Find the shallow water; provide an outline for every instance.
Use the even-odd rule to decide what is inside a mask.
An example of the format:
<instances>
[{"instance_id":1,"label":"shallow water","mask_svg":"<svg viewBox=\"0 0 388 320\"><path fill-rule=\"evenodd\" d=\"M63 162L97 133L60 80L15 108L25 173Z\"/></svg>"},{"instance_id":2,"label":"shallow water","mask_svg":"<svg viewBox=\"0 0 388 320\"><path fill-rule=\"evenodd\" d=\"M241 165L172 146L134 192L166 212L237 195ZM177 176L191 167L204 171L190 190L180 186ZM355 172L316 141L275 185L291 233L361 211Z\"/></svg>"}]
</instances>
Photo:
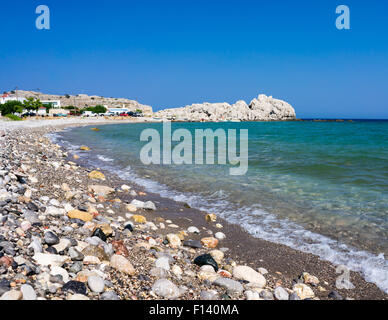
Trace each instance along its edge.
<instances>
[{"instance_id":1,"label":"shallow water","mask_svg":"<svg viewBox=\"0 0 388 320\"><path fill-rule=\"evenodd\" d=\"M229 176L229 165L143 165L139 158L140 150L147 143L139 141L140 134L144 129L153 128L161 132L162 124L127 124L99 126L100 131L93 131L88 127L80 127L65 131L58 136L61 141L80 153L79 145L88 145L93 152L84 154L92 164L117 172L123 177L134 179L149 190L174 199L187 202L193 207L217 213L229 221L240 225L253 235L273 242L282 243L303 251L318 254L323 258L337 264L345 264L353 270L363 272L367 280L374 282L388 292L388 264L384 256L388 251L388 121L356 121L352 122L291 122L201 123L172 123L172 130L179 128L189 129L193 134L195 129L245 129L249 130L249 169L245 176Z\"/></svg>"}]
</instances>

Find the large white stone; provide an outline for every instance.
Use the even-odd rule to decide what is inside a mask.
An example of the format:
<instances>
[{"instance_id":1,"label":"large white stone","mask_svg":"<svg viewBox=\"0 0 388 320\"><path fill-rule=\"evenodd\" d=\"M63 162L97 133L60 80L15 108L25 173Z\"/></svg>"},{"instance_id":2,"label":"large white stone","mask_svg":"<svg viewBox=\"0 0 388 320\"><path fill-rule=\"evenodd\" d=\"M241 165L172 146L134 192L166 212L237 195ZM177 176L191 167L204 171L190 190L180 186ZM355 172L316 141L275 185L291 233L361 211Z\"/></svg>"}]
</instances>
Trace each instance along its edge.
<instances>
[{"instance_id":1,"label":"large white stone","mask_svg":"<svg viewBox=\"0 0 388 320\"><path fill-rule=\"evenodd\" d=\"M255 284L255 286L259 288L263 288L266 284L266 279L259 273L255 271L255 270L248 266L237 266L233 268L233 275L236 279L243 280L247 281L253 284Z\"/></svg>"}]
</instances>

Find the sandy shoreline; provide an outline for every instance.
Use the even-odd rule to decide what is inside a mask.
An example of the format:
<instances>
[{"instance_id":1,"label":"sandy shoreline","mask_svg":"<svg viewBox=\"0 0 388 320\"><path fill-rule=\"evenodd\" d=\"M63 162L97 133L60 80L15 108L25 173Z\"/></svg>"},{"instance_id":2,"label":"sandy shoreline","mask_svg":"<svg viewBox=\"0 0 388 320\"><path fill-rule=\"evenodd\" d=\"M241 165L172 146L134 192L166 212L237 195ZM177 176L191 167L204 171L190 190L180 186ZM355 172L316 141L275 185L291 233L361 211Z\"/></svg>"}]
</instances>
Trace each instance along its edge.
<instances>
[{"instance_id":1,"label":"sandy shoreline","mask_svg":"<svg viewBox=\"0 0 388 320\"><path fill-rule=\"evenodd\" d=\"M82 159L74 160L71 154L63 153L61 168L71 161L81 165L74 169L74 177L57 175L54 180L52 168L41 172L39 182L45 186L37 189L34 201L40 202L38 196L44 193L51 198L64 202L64 190L53 189L52 184L60 185L69 181L75 184L68 187L81 190L89 196L83 205L92 199L97 200L95 206L101 205L104 207L95 209L104 217L109 210L115 213L105 216L113 219L108 221L114 232L114 236L105 241L109 243L122 241L127 248L126 256L133 265L136 272L132 275L114 272L108 266L102 273L111 282L113 291L122 299L144 299L169 298L156 294L152 288L157 277L150 274L155 265L155 261L166 255L172 270L160 277L170 279L177 287L184 286L177 299L198 299L203 296L203 292L215 290L217 298L225 298L242 299L246 298L267 299L274 295L276 287L281 287L287 293L289 298L298 290L294 288L294 279L308 292L312 290L314 299L328 299L329 294L334 290L344 298L353 299L387 299L387 295L374 285L365 281L360 274L351 272L351 281L356 287L352 290L340 290L335 287L336 272L333 264L321 260L316 256L300 252L281 245L254 238L237 226L220 219L210 223L205 220L205 213L187 207L182 203L178 203L147 192L128 181L123 181L112 173L104 172L106 181L92 181L86 176L92 168L85 168ZM212 284L213 280L221 275L213 274L211 270L201 270L193 262L195 257L213 250L212 248L203 248L197 249L185 247L173 248L166 240L166 235L184 230L193 225L200 230L200 235L188 233L184 236L184 240L199 240L221 231L226 235L226 239L220 240L217 248L228 248L219 264L225 271L224 275L229 276L228 271L233 275L233 281L240 280L234 269L236 265L249 266L256 270L260 267L269 270L264 276L267 283L263 286L251 286L247 280L239 282L244 288L233 294L225 286ZM16 150L22 149L22 143L27 136L31 139L28 147L36 151L40 148L34 144L45 133L72 126L123 122L89 119L81 122L67 122L54 120L48 124L20 122L14 124L9 122L3 127L0 121L0 131L9 132L2 134L12 135L13 131L21 135L12 143ZM156 210L152 211L140 209L135 213L143 216L154 224L155 228L151 225L134 223L134 231L130 236L123 228L123 222L132 219L125 206L134 199L153 202L156 206ZM91 197L87 190L90 184L105 185L114 188L115 192L100 203L98 197ZM45 290L34 290L39 292L38 296L47 299L65 299L70 297L58 288L56 291L47 295ZM317 277L320 282L296 280L304 272ZM122 184L129 184L137 195L119 191ZM84 296L94 299L101 299L101 293L90 292L90 287ZM58 216L46 222L48 228L58 225ZM85 280L86 275L74 275L79 280ZM222 224L223 228L216 228L217 223ZM87 269L91 265L96 266L83 262ZM29 166L34 167L34 162L30 161ZM48 157L48 161L59 161ZM45 139L44 145L51 145ZM2 138L7 142L8 135ZM160 227L160 223L165 225L164 229ZM182 271L179 276L178 266ZM174 224L178 227L168 227ZM78 178L82 183L76 182ZM70 266L65 265L64 270Z\"/></svg>"}]
</instances>

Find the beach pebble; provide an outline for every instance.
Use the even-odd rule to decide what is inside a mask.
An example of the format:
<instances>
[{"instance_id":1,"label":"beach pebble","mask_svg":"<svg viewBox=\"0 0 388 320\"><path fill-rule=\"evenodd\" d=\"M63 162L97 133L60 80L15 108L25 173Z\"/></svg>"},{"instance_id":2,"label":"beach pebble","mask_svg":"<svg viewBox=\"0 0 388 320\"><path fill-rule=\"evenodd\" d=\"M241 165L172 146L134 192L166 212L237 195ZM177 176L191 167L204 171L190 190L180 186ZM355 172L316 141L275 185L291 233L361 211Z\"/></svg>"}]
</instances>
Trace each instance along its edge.
<instances>
[{"instance_id":1,"label":"beach pebble","mask_svg":"<svg viewBox=\"0 0 388 320\"><path fill-rule=\"evenodd\" d=\"M102 294L101 293L100 299L103 300L120 300L120 298L117 294L116 292L112 291L107 291Z\"/></svg>"},{"instance_id":2,"label":"beach pebble","mask_svg":"<svg viewBox=\"0 0 388 320\"><path fill-rule=\"evenodd\" d=\"M143 208L147 210L156 210L156 206L152 201L148 201L144 203Z\"/></svg>"},{"instance_id":3,"label":"beach pebble","mask_svg":"<svg viewBox=\"0 0 388 320\"><path fill-rule=\"evenodd\" d=\"M159 296L168 299L175 299L179 297L181 293L178 287L173 283L169 280L165 279L160 279L156 281L152 287L152 291Z\"/></svg>"},{"instance_id":4,"label":"beach pebble","mask_svg":"<svg viewBox=\"0 0 388 320\"><path fill-rule=\"evenodd\" d=\"M260 293L260 297L265 300L274 300L274 297L272 292L268 290L262 290Z\"/></svg>"},{"instance_id":5,"label":"beach pebble","mask_svg":"<svg viewBox=\"0 0 388 320\"><path fill-rule=\"evenodd\" d=\"M37 299L37 295L36 295L35 291L31 285L27 284L23 284L21 287L20 292L21 290L23 300L35 300Z\"/></svg>"},{"instance_id":6,"label":"beach pebble","mask_svg":"<svg viewBox=\"0 0 388 320\"><path fill-rule=\"evenodd\" d=\"M204 290L200 292L200 299L203 300L219 300L219 295L217 291L213 290L205 291Z\"/></svg>"},{"instance_id":7,"label":"beach pebble","mask_svg":"<svg viewBox=\"0 0 388 320\"><path fill-rule=\"evenodd\" d=\"M233 295L234 294L238 294L242 293L244 289L242 285L237 281L231 279L219 277L213 283L213 285L219 286L225 288L229 294Z\"/></svg>"},{"instance_id":8,"label":"beach pebble","mask_svg":"<svg viewBox=\"0 0 388 320\"><path fill-rule=\"evenodd\" d=\"M247 281L253 284L259 288L263 288L266 284L266 280L263 276L263 275L255 271L255 270L248 266L237 266L233 268L233 275L236 279L243 280Z\"/></svg>"},{"instance_id":9,"label":"beach pebble","mask_svg":"<svg viewBox=\"0 0 388 320\"><path fill-rule=\"evenodd\" d=\"M244 293L247 300L262 300L262 299L257 291L253 291L250 290L246 291Z\"/></svg>"},{"instance_id":10,"label":"beach pebble","mask_svg":"<svg viewBox=\"0 0 388 320\"><path fill-rule=\"evenodd\" d=\"M218 244L219 240L213 237L206 237L201 239L201 243L202 243L204 247L211 248L216 248Z\"/></svg>"},{"instance_id":11,"label":"beach pebble","mask_svg":"<svg viewBox=\"0 0 388 320\"><path fill-rule=\"evenodd\" d=\"M289 300L289 295L287 291L282 287L278 286L274 291L274 295L277 300Z\"/></svg>"},{"instance_id":12,"label":"beach pebble","mask_svg":"<svg viewBox=\"0 0 388 320\"><path fill-rule=\"evenodd\" d=\"M176 248L181 246L181 240L178 235L170 233L169 235L168 233L166 237L171 246Z\"/></svg>"},{"instance_id":13,"label":"beach pebble","mask_svg":"<svg viewBox=\"0 0 388 320\"><path fill-rule=\"evenodd\" d=\"M90 290L96 293L100 293L104 291L105 283L103 279L101 277L97 276L89 276L87 280L88 285L90 289Z\"/></svg>"},{"instance_id":14,"label":"beach pebble","mask_svg":"<svg viewBox=\"0 0 388 320\"><path fill-rule=\"evenodd\" d=\"M0 298L0 300L21 300L22 298L22 292L20 291L12 290L4 293Z\"/></svg>"},{"instance_id":15,"label":"beach pebble","mask_svg":"<svg viewBox=\"0 0 388 320\"><path fill-rule=\"evenodd\" d=\"M224 258L224 253L222 251L218 250L213 250L209 252L209 253L218 264L220 264Z\"/></svg>"},{"instance_id":16,"label":"beach pebble","mask_svg":"<svg viewBox=\"0 0 388 320\"><path fill-rule=\"evenodd\" d=\"M192 226L190 227L186 230L190 233L194 233L199 234L200 232L200 230L196 227Z\"/></svg>"},{"instance_id":17,"label":"beach pebble","mask_svg":"<svg viewBox=\"0 0 388 320\"><path fill-rule=\"evenodd\" d=\"M155 267L157 268L161 268L167 270L165 271L169 271L170 270L169 259L168 257L159 257L155 262Z\"/></svg>"},{"instance_id":18,"label":"beach pebble","mask_svg":"<svg viewBox=\"0 0 388 320\"><path fill-rule=\"evenodd\" d=\"M215 238L219 239L217 240L222 240L226 238L226 235L225 234L221 232L217 232L215 235Z\"/></svg>"},{"instance_id":19,"label":"beach pebble","mask_svg":"<svg viewBox=\"0 0 388 320\"><path fill-rule=\"evenodd\" d=\"M46 244L50 245L54 245L59 243L59 239L57 235L54 233L50 231L49 231L44 234L44 240Z\"/></svg>"},{"instance_id":20,"label":"beach pebble","mask_svg":"<svg viewBox=\"0 0 388 320\"><path fill-rule=\"evenodd\" d=\"M131 263L124 257L120 255L116 255L116 254L111 257L110 262L111 267L116 269L124 273L131 275L135 273L135 270Z\"/></svg>"},{"instance_id":21,"label":"beach pebble","mask_svg":"<svg viewBox=\"0 0 388 320\"><path fill-rule=\"evenodd\" d=\"M208 265L212 266L216 272L217 270L218 272L218 264L210 254L205 254L199 256L194 259L194 263L199 266Z\"/></svg>"},{"instance_id":22,"label":"beach pebble","mask_svg":"<svg viewBox=\"0 0 388 320\"><path fill-rule=\"evenodd\" d=\"M300 299L302 300L310 298L314 298L315 295L312 289L308 286L304 284L300 283L293 285L293 292L297 294Z\"/></svg>"},{"instance_id":23,"label":"beach pebble","mask_svg":"<svg viewBox=\"0 0 388 320\"><path fill-rule=\"evenodd\" d=\"M183 273L182 269L181 267L177 265L173 265L171 269L172 272L176 277L180 278Z\"/></svg>"}]
</instances>

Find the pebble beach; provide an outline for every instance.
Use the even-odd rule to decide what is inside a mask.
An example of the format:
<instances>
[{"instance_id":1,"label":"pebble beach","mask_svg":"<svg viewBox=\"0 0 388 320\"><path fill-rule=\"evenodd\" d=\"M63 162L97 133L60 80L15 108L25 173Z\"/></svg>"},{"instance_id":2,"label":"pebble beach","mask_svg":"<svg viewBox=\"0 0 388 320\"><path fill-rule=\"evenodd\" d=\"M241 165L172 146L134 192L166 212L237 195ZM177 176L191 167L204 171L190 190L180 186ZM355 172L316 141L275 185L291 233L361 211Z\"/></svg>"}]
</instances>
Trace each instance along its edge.
<instances>
[{"instance_id":1,"label":"pebble beach","mask_svg":"<svg viewBox=\"0 0 388 320\"><path fill-rule=\"evenodd\" d=\"M125 181L113 173L86 166L80 156L52 142L47 135L70 126L104 124L104 120L91 119L82 121L44 120L15 123L0 121L0 300L143 300L166 299L193 300L313 300L373 299L385 300L388 296L375 285L367 282L358 273L350 272L351 285L343 282L341 290L335 285L338 277L335 266L314 256L280 245L253 238L236 225L231 225L210 212L202 212L191 208L185 204L162 198L143 189L130 181Z\"/></svg>"}]
</instances>

